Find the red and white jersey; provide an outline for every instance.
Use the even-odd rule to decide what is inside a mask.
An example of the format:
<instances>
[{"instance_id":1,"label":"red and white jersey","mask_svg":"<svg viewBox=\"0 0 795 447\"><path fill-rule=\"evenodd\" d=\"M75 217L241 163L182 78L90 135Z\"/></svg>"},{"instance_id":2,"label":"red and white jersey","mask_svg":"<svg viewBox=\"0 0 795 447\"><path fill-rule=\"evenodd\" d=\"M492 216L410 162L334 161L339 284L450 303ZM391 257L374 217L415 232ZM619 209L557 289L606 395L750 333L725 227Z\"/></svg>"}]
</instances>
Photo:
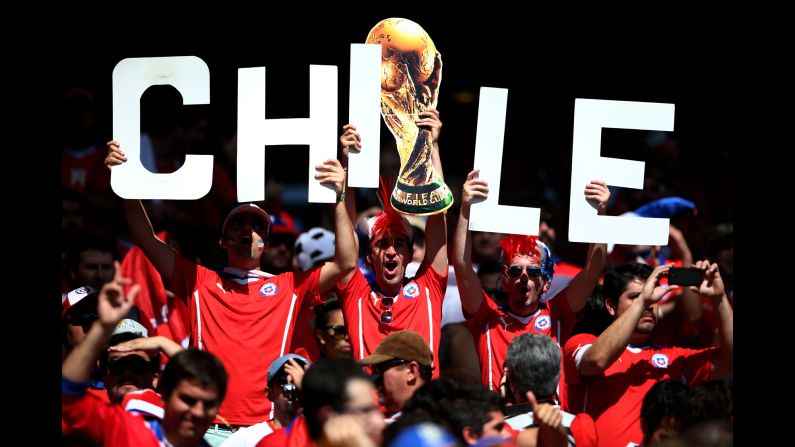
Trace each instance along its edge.
<instances>
[{"instance_id":1,"label":"red and white jersey","mask_svg":"<svg viewBox=\"0 0 795 447\"><path fill-rule=\"evenodd\" d=\"M87 192L105 194L110 194L110 170L105 167L104 160L107 153L104 146L98 144L82 150L74 150L64 149L61 153L62 181L62 188L75 190L82 193Z\"/></svg>"},{"instance_id":2,"label":"red and white jersey","mask_svg":"<svg viewBox=\"0 0 795 447\"><path fill-rule=\"evenodd\" d=\"M474 315L468 316L466 324L473 336L480 363L483 384L493 391L498 391L508 348L513 339L525 333L536 333L549 336L560 345L561 339L565 340L576 322L576 318L570 307L566 288L553 299L539 304L539 308L533 314L523 317L514 314L508 309L503 310L484 293L482 303Z\"/></svg>"},{"instance_id":3,"label":"red and white jersey","mask_svg":"<svg viewBox=\"0 0 795 447\"><path fill-rule=\"evenodd\" d=\"M407 279L399 294L395 297L391 309L393 320L391 324L381 323L380 316L385 308L380 303L382 295L373 289L358 269L344 287L339 282L337 294L351 341L354 360L359 360L371 354L385 337L394 332L408 329L416 331L427 341L434 356L434 365L433 378L439 377L438 350L441 333L442 304L447 284L447 277L439 275L429 264L423 264L413 278Z\"/></svg>"},{"instance_id":4,"label":"red and white jersey","mask_svg":"<svg viewBox=\"0 0 795 447\"><path fill-rule=\"evenodd\" d=\"M273 277L261 272L250 272L242 276L225 274L221 276L215 272L176 255L171 290L178 296L187 298L188 314L191 326L190 345L209 352L220 358L229 376L228 389L219 414L231 425L251 425L267 420L272 407L265 394L268 367L272 361L288 352L297 315L304 304L310 304L318 289L320 268L304 272L288 272Z\"/></svg>"},{"instance_id":5,"label":"red and white jersey","mask_svg":"<svg viewBox=\"0 0 795 447\"><path fill-rule=\"evenodd\" d=\"M628 346L617 360L600 375L581 377L578 367L583 355L598 337L590 334L577 334L564 345L564 367L568 389L569 407L573 413L585 412L595 419L600 446L624 447L631 442L641 444L642 432L640 424L640 411L644 395L659 381L670 379L681 380L691 387L708 380L717 348L695 350L679 348L639 347Z\"/></svg>"}]
</instances>

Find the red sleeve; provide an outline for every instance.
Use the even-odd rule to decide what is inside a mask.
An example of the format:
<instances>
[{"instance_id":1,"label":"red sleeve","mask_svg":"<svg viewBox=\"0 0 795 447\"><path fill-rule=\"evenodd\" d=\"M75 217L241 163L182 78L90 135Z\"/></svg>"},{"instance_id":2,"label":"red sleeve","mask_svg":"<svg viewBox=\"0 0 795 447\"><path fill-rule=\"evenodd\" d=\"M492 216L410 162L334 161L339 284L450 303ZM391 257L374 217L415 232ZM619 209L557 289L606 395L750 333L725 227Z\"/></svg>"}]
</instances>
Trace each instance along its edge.
<instances>
[{"instance_id":1,"label":"red sleeve","mask_svg":"<svg viewBox=\"0 0 795 447\"><path fill-rule=\"evenodd\" d=\"M197 284L201 283L205 277L214 272L186 259L179 255L175 255L171 284L169 288L176 296L183 300L187 300L192 294Z\"/></svg>"},{"instance_id":2,"label":"red sleeve","mask_svg":"<svg viewBox=\"0 0 795 447\"><path fill-rule=\"evenodd\" d=\"M581 333L583 334L578 334L568 340L565 344L563 350L563 362L565 379L567 384L577 384L581 383L581 379L580 372L576 363L576 358L582 347L593 344L597 337L591 334Z\"/></svg>"},{"instance_id":3,"label":"red sleeve","mask_svg":"<svg viewBox=\"0 0 795 447\"><path fill-rule=\"evenodd\" d=\"M592 417L586 413L581 413L576 415L571 424L570 429L575 441L577 447L596 447L598 439L595 423Z\"/></svg>"},{"instance_id":4,"label":"red sleeve","mask_svg":"<svg viewBox=\"0 0 795 447\"><path fill-rule=\"evenodd\" d=\"M713 368L713 361L715 356L719 351L719 347L713 347L701 350L677 349L677 356L684 356L683 374L690 387L698 385L709 380L711 372Z\"/></svg>"},{"instance_id":5,"label":"red sleeve","mask_svg":"<svg viewBox=\"0 0 795 447\"><path fill-rule=\"evenodd\" d=\"M120 405L111 405L102 401L94 395L87 393L78 397L62 394L62 424L69 426L72 430L81 432L102 444L111 439L121 436L119 432L126 429L125 417L129 417Z\"/></svg>"},{"instance_id":6,"label":"red sleeve","mask_svg":"<svg viewBox=\"0 0 795 447\"><path fill-rule=\"evenodd\" d=\"M579 320L572 310L569 302L567 293L568 289L566 288L548 302L551 315L561 323L561 336L562 340L558 340L558 342L561 346L564 345L576 323Z\"/></svg>"},{"instance_id":7,"label":"red sleeve","mask_svg":"<svg viewBox=\"0 0 795 447\"><path fill-rule=\"evenodd\" d=\"M256 445L256 447L284 447L286 443L287 439L285 427L278 429L267 435L262 438Z\"/></svg>"},{"instance_id":8,"label":"red sleeve","mask_svg":"<svg viewBox=\"0 0 795 447\"><path fill-rule=\"evenodd\" d=\"M336 286L337 296L341 304L350 297L356 297L358 290L368 285L367 281L357 266L353 275L344 285L342 281L337 282Z\"/></svg>"},{"instance_id":9,"label":"red sleeve","mask_svg":"<svg viewBox=\"0 0 795 447\"><path fill-rule=\"evenodd\" d=\"M485 292L481 291L483 295L481 303L477 311L471 315L467 315L466 311L463 310L463 305L462 308L463 314L466 319L465 323L467 327L473 335L478 334L485 326L485 322L492 310L492 306L496 306Z\"/></svg>"},{"instance_id":10,"label":"red sleeve","mask_svg":"<svg viewBox=\"0 0 795 447\"><path fill-rule=\"evenodd\" d=\"M437 298L442 301L446 292L447 284L447 270L444 276L440 275L432 268L430 263L424 262L420 267L415 275L417 279L422 278L429 287L431 292L430 294L432 298Z\"/></svg>"},{"instance_id":11,"label":"red sleeve","mask_svg":"<svg viewBox=\"0 0 795 447\"><path fill-rule=\"evenodd\" d=\"M319 284L319 278L322 266L319 266L307 271L298 271L292 272L293 278L293 287L297 296L304 306L311 306L320 303Z\"/></svg>"}]
</instances>

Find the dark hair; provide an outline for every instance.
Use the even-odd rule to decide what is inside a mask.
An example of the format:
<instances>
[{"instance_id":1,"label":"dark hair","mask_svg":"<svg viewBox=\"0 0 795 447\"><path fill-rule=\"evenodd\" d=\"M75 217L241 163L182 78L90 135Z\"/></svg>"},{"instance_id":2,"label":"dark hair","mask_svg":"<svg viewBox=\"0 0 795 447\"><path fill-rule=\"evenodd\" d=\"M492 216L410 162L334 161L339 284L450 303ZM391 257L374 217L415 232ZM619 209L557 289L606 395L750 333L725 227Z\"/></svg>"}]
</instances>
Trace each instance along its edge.
<instances>
[{"instance_id":1,"label":"dark hair","mask_svg":"<svg viewBox=\"0 0 795 447\"><path fill-rule=\"evenodd\" d=\"M361 367L349 359L339 358L321 358L308 369L302 383L302 402L304 409L304 413L310 436L314 440L319 439L322 432L323 423L318 416L319 410L325 406L330 406L334 411L342 412L349 399L347 388L348 383L355 379L370 381L370 377L363 371Z\"/></svg>"},{"instance_id":2,"label":"dark hair","mask_svg":"<svg viewBox=\"0 0 795 447\"><path fill-rule=\"evenodd\" d=\"M718 420L722 420L731 421L733 413L733 399L731 386L725 380L711 380L691 389L684 410L682 420L682 431L690 427L703 422Z\"/></svg>"},{"instance_id":3,"label":"dark hair","mask_svg":"<svg viewBox=\"0 0 795 447\"><path fill-rule=\"evenodd\" d=\"M388 445L403 429L426 422L430 422L446 429L454 435L462 445L467 445L463 438L463 431L465 427L470 427L477 436L482 435L483 425L490 420L490 411L502 411L503 407L500 397L496 394L486 389L481 385L461 384L449 379L439 379L427 383L418 388L404 406L399 419L384 430L384 445Z\"/></svg>"},{"instance_id":4,"label":"dark hair","mask_svg":"<svg viewBox=\"0 0 795 447\"><path fill-rule=\"evenodd\" d=\"M644 445L648 445L652 435L662 424L666 418L674 418L677 422L681 422L684 407L687 400L689 389L687 385L677 380L670 379L658 382L648 391L643 399L642 406L640 412L641 426L643 433L644 441Z\"/></svg>"},{"instance_id":5,"label":"dark hair","mask_svg":"<svg viewBox=\"0 0 795 447\"><path fill-rule=\"evenodd\" d=\"M560 375L561 353L560 347L549 337L544 335L527 333L513 339L507 351L506 359L504 364L512 380L511 384L523 397L527 391L532 391L539 400L554 396L558 385Z\"/></svg>"},{"instance_id":6,"label":"dark hair","mask_svg":"<svg viewBox=\"0 0 795 447\"><path fill-rule=\"evenodd\" d=\"M621 294L625 291L629 283L636 280L643 282L651 275L653 269L648 264L634 263L629 263L620 265L610 272L606 273L603 283L603 295L605 300L610 299L616 301Z\"/></svg>"},{"instance_id":7,"label":"dark hair","mask_svg":"<svg viewBox=\"0 0 795 447\"><path fill-rule=\"evenodd\" d=\"M112 336L107 346L114 346L133 339L142 338L142 337L136 334L127 332L118 334ZM109 353L107 349L103 349L100 354L99 361L99 367L100 373L104 375L106 372L108 364ZM160 354L151 357L149 361L151 370L154 374L159 371L160 363Z\"/></svg>"},{"instance_id":8,"label":"dark hair","mask_svg":"<svg viewBox=\"0 0 795 447\"><path fill-rule=\"evenodd\" d=\"M113 242L107 239L83 235L71 241L66 249L64 260L64 267L69 270L77 268L80 256L84 252L90 250L95 250L101 252L106 252L111 254L114 260L119 260Z\"/></svg>"},{"instance_id":9,"label":"dark hair","mask_svg":"<svg viewBox=\"0 0 795 447\"><path fill-rule=\"evenodd\" d=\"M314 327L315 329L324 330L328 323L328 315L331 311L338 310L342 310L339 302L336 298L332 298L326 302L315 307L316 318Z\"/></svg>"},{"instance_id":10,"label":"dark hair","mask_svg":"<svg viewBox=\"0 0 795 447\"><path fill-rule=\"evenodd\" d=\"M483 435L483 426L491 419L490 412L495 411L503 412L503 405L501 399L498 395L488 390L481 385L461 385L451 400L449 405L445 405L451 430L462 445L466 445L463 435L464 428L469 427L478 438Z\"/></svg>"},{"instance_id":11,"label":"dark hair","mask_svg":"<svg viewBox=\"0 0 795 447\"><path fill-rule=\"evenodd\" d=\"M604 304L603 288L602 285L596 285L592 294L589 298L584 308L583 318L573 326L570 337L582 333L586 333L598 336L613 322L612 318Z\"/></svg>"},{"instance_id":12,"label":"dark hair","mask_svg":"<svg viewBox=\"0 0 795 447\"><path fill-rule=\"evenodd\" d=\"M162 396L165 402L178 385L180 381L185 380L198 383L202 388L217 387L220 401L225 397L228 379L228 375L220 360L210 353L193 348L189 348L178 353L169 360L158 382L157 390Z\"/></svg>"}]
</instances>

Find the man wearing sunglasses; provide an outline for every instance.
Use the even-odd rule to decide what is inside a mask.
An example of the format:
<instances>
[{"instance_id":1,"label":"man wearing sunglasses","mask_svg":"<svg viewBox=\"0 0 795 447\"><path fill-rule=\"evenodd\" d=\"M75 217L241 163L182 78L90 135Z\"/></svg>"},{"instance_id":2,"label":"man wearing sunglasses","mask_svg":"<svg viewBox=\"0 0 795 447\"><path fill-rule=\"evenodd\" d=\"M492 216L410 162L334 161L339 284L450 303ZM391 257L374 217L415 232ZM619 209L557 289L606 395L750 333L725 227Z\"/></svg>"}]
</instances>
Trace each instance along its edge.
<instances>
[{"instance_id":1,"label":"man wearing sunglasses","mask_svg":"<svg viewBox=\"0 0 795 447\"><path fill-rule=\"evenodd\" d=\"M229 265L220 272L213 271L179 256L174 249L156 237L146 212L140 200L125 200L124 206L129 228L134 240L161 275L167 288L185 301L191 318L190 345L214 353L229 371L229 392L218 414L218 427L209 431L208 436L216 443L228 438L235 429L265 421L272 410L272 405L263 392L267 385L267 371L262 367L288 352L297 317L303 306L312 305L337 282L356 268L356 253L353 231L345 206L343 194L346 174L338 160L333 159L316 166L315 178L322 184L337 191L338 202L334 205L335 233L335 259L306 272L286 272L275 276L259 270L261 259L270 242L271 217L257 205L249 203L240 205L231 210L222 224L219 245L226 253ZM110 141L105 165L113 167L127 160L117 141Z\"/></svg>"},{"instance_id":2,"label":"man wearing sunglasses","mask_svg":"<svg viewBox=\"0 0 795 447\"><path fill-rule=\"evenodd\" d=\"M268 399L274 403L274 418L239 430L222 443L224 447L254 447L261 439L275 431L290 424L302 411L300 395L300 387L303 374L299 377L295 377L287 371L303 371L310 363L306 358L296 354L291 353L278 358L271 363L268 369L268 386L265 391Z\"/></svg>"},{"instance_id":3,"label":"man wearing sunglasses","mask_svg":"<svg viewBox=\"0 0 795 447\"><path fill-rule=\"evenodd\" d=\"M554 269L551 253L545 244L534 236L509 235L501 241L503 267L500 284L509 296L506 303L499 305L487 297L472 266L471 235L468 229L471 205L474 198L488 198L488 181L478 178L479 170L475 169L469 173L463 188L461 210L456 229L456 239L453 249L453 264L459 286L463 312L473 336L480 361L481 374L484 385L495 391L499 388L508 347L514 338L525 333L538 333L549 336L560 345L566 341L576 321L576 316L584 307L603 271L606 259L606 244L590 244L587 262L584 268L554 300L546 301L544 295L553 279ZM596 180L587 185L584 192L585 198L601 215L605 214L610 193L604 181Z\"/></svg>"},{"instance_id":4,"label":"man wearing sunglasses","mask_svg":"<svg viewBox=\"0 0 795 447\"><path fill-rule=\"evenodd\" d=\"M400 413L404 405L422 385L432 380L432 362L434 357L428 344L421 335L411 330L403 330L387 335L370 356L358 361L359 364L370 366L379 395L379 402L386 410L386 420L389 424L400 417Z\"/></svg>"},{"instance_id":5,"label":"man wearing sunglasses","mask_svg":"<svg viewBox=\"0 0 795 447\"><path fill-rule=\"evenodd\" d=\"M113 404L121 403L125 395L129 392L155 388L156 379L159 368L159 355L155 353L150 353L143 350L135 350L123 352L103 350L99 358L100 369L103 373L103 379L109 400ZM130 319L123 319L112 332L108 346L114 346L130 340L148 337L148 331L139 323Z\"/></svg>"},{"instance_id":6,"label":"man wearing sunglasses","mask_svg":"<svg viewBox=\"0 0 795 447\"><path fill-rule=\"evenodd\" d=\"M351 344L347 329L339 302L336 298L334 298L315 308L316 317L315 322L315 336L320 352L321 357L341 358L352 358L352 352Z\"/></svg>"},{"instance_id":7,"label":"man wearing sunglasses","mask_svg":"<svg viewBox=\"0 0 795 447\"><path fill-rule=\"evenodd\" d=\"M426 243L424 259L413 278L405 278L406 268L412 258L413 252L411 235L413 231L408 221L392 208L386 186L382 183L379 193L386 208L367 221L369 246L364 259L376 278L370 283L358 269L345 277L338 285L338 295L351 339L354 359L359 360L371 354L386 336L397 331L410 329L422 335L434 353L433 365L438 365L438 349L441 336L442 305L447 287L448 268L447 245L446 212L428 216L425 228ZM433 167L442 178L442 168L439 153L438 140L442 124L436 109L419 112L415 125L431 129ZM361 149L360 136L353 125L349 124L344 127L340 142L343 148ZM436 378L439 373L437 367L433 373Z\"/></svg>"}]
</instances>

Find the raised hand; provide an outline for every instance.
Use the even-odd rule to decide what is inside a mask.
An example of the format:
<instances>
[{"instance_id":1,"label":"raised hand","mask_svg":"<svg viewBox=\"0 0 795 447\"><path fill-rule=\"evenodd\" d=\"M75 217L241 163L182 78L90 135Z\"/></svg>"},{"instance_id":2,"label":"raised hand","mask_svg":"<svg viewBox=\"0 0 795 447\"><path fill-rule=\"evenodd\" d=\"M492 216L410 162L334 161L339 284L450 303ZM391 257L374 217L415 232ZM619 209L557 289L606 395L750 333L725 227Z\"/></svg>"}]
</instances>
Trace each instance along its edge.
<instances>
[{"instance_id":1,"label":"raised hand","mask_svg":"<svg viewBox=\"0 0 795 447\"><path fill-rule=\"evenodd\" d=\"M439 140L442 124L438 110L434 108L429 108L425 111L423 111L418 114L418 118L414 123L419 127L423 127L427 128L431 131L432 143L438 143L438 138Z\"/></svg>"},{"instance_id":2,"label":"raised hand","mask_svg":"<svg viewBox=\"0 0 795 447\"><path fill-rule=\"evenodd\" d=\"M141 287L137 284L131 287L127 295L123 293L122 285L127 285L131 284L131 280L127 278L122 278L120 272L120 263L114 260L114 276L113 280L105 284L101 289L98 296L98 321L106 328L113 327L127 315L133 306Z\"/></svg>"},{"instance_id":3,"label":"raised hand","mask_svg":"<svg viewBox=\"0 0 795 447\"><path fill-rule=\"evenodd\" d=\"M108 153L104 161L105 164L109 169L113 166L120 165L127 161L127 157L120 147L120 143L115 140L110 140L106 145L108 149Z\"/></svg>"},{"instance_id":4,"label":"raised hand","mask_svg":"<svg viewBox=\"0 0 795 447\"><path fill-rule=\"evenodd\" d=\"M471 204L474 198L481 198L485 200L488 196L489 189L487 180L478 179L479 173L479 169L475 169L469 173L463 187L462 194L462 207L469 207Z\"/></svg>"},{"instance_id":5,"label":"raised hand","mask_svg":"<svg viewBox=\"0 0 795 447\"><path fill-rule=\"evenodd\" d=\"M707 260L702 260L696 262L692 267L700 269L704 272L702 282L699 287L690 286L690 290L715 299L719 299L725 294L725 288L719 270L717 263L711 263Z\"/></svg>"},{"instance_id":6,"label":"raised hand","mask_svg":"<svg viewBox=\"0 0 795 447\"><path fill-rule=\"evenodd\" d=\"M318 172L315 175L315 179L319 180L321 184L333 186L338 197L340 197L345 188L346 174L340 162L335 159L328 159L322 164L315 167Z\"/></svg>"},{"instance_id":7,"label":"raised hand","mask_svg":"<svg viewBox=\"0 0 795 447\"><path fill-rule=\"evenodd\" d=\"M344 156L348 158L349 151L352 149L356 151L360 151L362 146L360 134L356 130L356 126L352 124L346 124L343 128L343 134L339 138L340 145L342 149Z\"/></svg>"},{"instance_id":8,"label":"raised hand","mask_svg":"<svg viewBox=\"0 0 795 447\"><path fill-rule=\"evenodd\" d=\"M591 206L598 210L598 214L604 214L606 211L608 202L611 194L606 184L603 180L592 180L586 187L584 192L586 199Z\"/></svg>"}]
</instances>

